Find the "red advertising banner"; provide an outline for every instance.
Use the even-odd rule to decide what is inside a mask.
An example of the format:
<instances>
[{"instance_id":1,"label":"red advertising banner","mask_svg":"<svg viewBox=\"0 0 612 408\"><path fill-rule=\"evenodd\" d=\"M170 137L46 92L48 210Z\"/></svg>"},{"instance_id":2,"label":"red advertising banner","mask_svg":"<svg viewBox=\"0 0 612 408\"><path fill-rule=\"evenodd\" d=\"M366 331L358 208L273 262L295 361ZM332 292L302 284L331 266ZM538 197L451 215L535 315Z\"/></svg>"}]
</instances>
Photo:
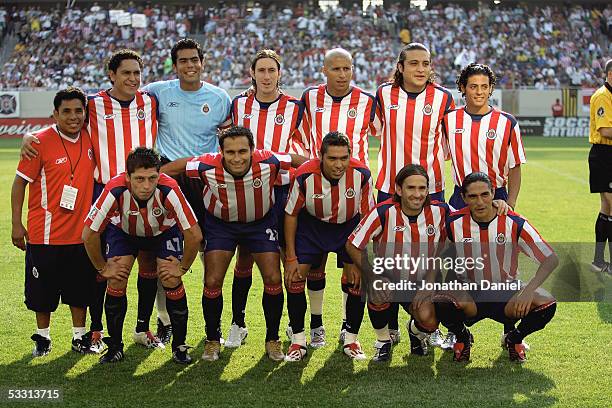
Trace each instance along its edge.
<instances>
[{"instance_id":1,"label":"red advertising banner","mask_svg":"<svg viewBox=\"0 0 612 408\"><path fill-rule=\"evenodd\" d=\"M28 118L26 119L16 118L14 119L0 119L0 138L20 138L27 133L36 132L53 124L54 120L51 118Z\"/></svg>"}]
</instances>

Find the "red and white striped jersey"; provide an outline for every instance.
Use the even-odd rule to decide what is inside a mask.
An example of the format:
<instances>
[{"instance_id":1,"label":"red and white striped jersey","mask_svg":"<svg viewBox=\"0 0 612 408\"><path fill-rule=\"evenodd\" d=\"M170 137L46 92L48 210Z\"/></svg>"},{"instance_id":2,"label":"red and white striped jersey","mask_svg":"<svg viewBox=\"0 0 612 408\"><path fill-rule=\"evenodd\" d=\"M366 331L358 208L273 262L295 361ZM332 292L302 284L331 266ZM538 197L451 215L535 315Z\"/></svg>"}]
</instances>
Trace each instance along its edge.
<instances>
[{"instance_id":1,"label":"red and white striped jersey","mask_svg":"<svg viewBox=\"0 0 612 408\"><path fill-rule=\"evenodd\" d=\"M468 269L465 274L457 274L460 280L475 282L486 280L492 282L507 282L518 278L518 255L521 251L539 264L553 253L552 249L543 239L534 227L525 218L511 211L506 215L498 215L489 223L478 223L472 219L469 208L467 207L450 214L447 224L447 232L450 241L455 243L456 255L461 258L482 258L485 268L478 268Z\"/></svg>"},{"instance_id":2,"label":"red and white striped jersey","mask_svg":"<svg viewBox=\"0 0 612 408\"><path fill-rule=\"evenodd\" d=\"M235 177L225 170L221 153L207 154L194 158L186 164L186 172L189 177L201 179L204 183L203 196L204 206L209 213L227 222L239 222L243 223L255 221L264 217L272 207L274 203L274 195L273 190L276 179L281 170L288 171L291 166L291 159L289 155L276 153L265 150L254 150L249 171L243 177Z\"/></svg>"},{"instance_id":3,"label":"red and white striped jersey","mask_svg":"<svg viewBox=\"0 0 612 408\"><path fill-rule=\"evenodd\" d=\"M104 90L95 95L88 97L88 123L87 128L90 134L97 165L94 177L98 183L106 184L112 178L125 171L125 164L127 156L132 149L142 146L153 148L156 140L157 132L157 101L155 97L144 91L137 91L134 99L128 103L119 101L109 95L108 91Z\"/></svg>"},{"instance_id":4,"label":"red and white striped jersey","mask_svg":"<svg viewBox=\"0 0 612 408\"><path fill-rule=\"evenodd\" d=\"M306 208L309 214L318 219L325 222L338 224L347 222L358 214L366 215L374 205L372 190L371 173L365 165L352 157L344 175L338 180L329 180L323 175L321 159L312 159L302 165L297 169L286 207L286 212L291 215L298 215L302 208Z\"/></svg>"},{"instance_id":5,"label":"red and white striped jersey","mask_svg":"<svg viewBox=\"0 0 612 408\"><path fill-rule=\"evenodd\" d=\"M301 139L301 134L295 130L301 122L303 111L300 101L289 95L283 94L275 101L270 103L259 102L255 97L255 93L248 96L240 95L234 98L231 112L233 125L249 128L253 132L255 143L255 149L266 150L281 153L291 153L306 155L305 148L308 142ZM281 176L281 184L286 185L290 183L290 173L282 171Z\"/></svg>"},{"instance_id":6,"label":"red and white striped jersey","mask_svg":"<svg viewBox=\"0 0 612 408\"><path fill-rule=\"evenodd\" d=\"M125 173L121 173L108 182L100 196L93 205L85 221L85 225L89 226L93 231L102 232L109 222L122 229L126 234L139 237L150 237L157 236L177 224L182 231L188 229L197 224L197 219L190 206L174 179L162 173L158 180L158 184L152 196L145 202L136 199L129 190L129 183L126 179Z\"/></svg>"},{"instance_id":7,"label":"red and white striped jersey","mask_svg":"<svg viewBox=\"0 0 612 408\"><path fill-rule=\"evenodd\" d=\"M443 129L451 155L454 181L456 185L461 186L465 177L474 172L483 172L488 174L495 188L506 186L509 169L526 162L524 150L517 120L512 115L494 108L486 115L471 115L466 111L464 106L446 114L443 120Z\"/></svg>"},{"instance_id":8,"label":"red and white striped jersey","mask_svg":"<svg viewBox=\"0 0 612 408\"><path fill-rule=\"evenodd\" d=\"M308 88L302 95L301 102L304 106L304 117L298 130L308 142L308 148L311 158L318 158L323 137L331 131L339 131L347 136L351 144L351 151L352 157L369 166L368 157L368 134L375 134L375 129L372 124L376 109L376 102L374 96L355 86L345 97L333 97L328 94L326 85L322 84L317 87Z\"/></svg>"},{"instance_id":9,"label":"red and white striped jersey","mask_svg":"<svg viewBox=\"0 0 612 408\"><path fill-rule=\"evenodd\" d=\"M378 157L379 169L376 185L376 189L390 194L394 194L394 180L397 173L405 166L411 164L418 164L424 167L429 177L429 193L441 192L444 188L444 163L447 153L441 131L441 124L443 115L455 107L450 91L436 84L428 84L423 91L417 94L406 92L403 88L387 83L378 88L376 97L377 101L376 116L374 124L381 136L380 148Z\"/></svg>"},{"instance_id":10,"label":"red and white striped jersey","mask_svg":"<svg viewBox=\"0 0 612 408\"><path fill-rule=\"evenodd\" d=\"M421 262L417 264L417 271L410 276L413 278L424 278L426 272L433 267L427 264L427 258L432 259L443 250L446 239L446 220L450 210L447 204L437 201L423 207L421 213L415 216L409 216L404 213L399 202L389 199L379 204L365 217L361 221L349 238L349 242L363 251L371 240L373 242L374 254L378 257L393 258L397 255L409 254L412 258Z\"/></svg>"}]
</instances>

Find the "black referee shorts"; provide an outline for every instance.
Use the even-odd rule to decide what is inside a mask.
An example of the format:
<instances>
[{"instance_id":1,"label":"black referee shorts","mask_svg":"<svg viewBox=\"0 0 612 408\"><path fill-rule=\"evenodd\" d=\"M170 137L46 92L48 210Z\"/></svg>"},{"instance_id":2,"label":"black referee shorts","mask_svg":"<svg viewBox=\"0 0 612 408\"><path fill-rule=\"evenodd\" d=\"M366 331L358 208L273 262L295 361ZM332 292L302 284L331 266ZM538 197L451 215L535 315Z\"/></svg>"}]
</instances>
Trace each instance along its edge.
<instances>
[{"instance_id":1,"label":"black referee shorts","mask_svg":"<svg viewBox=\"0 0 612 408\"><path fill-rule=\"evenodd\" d=\"M590 193L612 193L612 145L593 144L590 150L588 161L589 161L589 169L590 173L589 177L590 189Z\"/></svg>"},{"instance_id":2,"label":"black referee shorts","mask_svg":"<svg viewBox=\"0 0 612 408\"><path fill-rule=\"evenodd\" d=\"M202 232L204 232L204 213L205 209L203 201L203 182L199 179L190 178L183 171L180 175L173 177L177 182L180 188L195 214ZM161 157L162 164L166 164L170 162L169 158Z\"/></svg>"},{"instance_id":3,"label":"black referee shorts","mask_svg":"<svg viewBox=\"0 0 612 408\"><path fill-rule=\"evenodd\" d=\"M90 261L83 244L65 245L41 245L28 244L26 250L25 277L25 303L28 309L37 312L54 312L57 308L59 301L70 306L81 307L87 307L93 300L97 272Z\"/></svg>"}]
</instances>

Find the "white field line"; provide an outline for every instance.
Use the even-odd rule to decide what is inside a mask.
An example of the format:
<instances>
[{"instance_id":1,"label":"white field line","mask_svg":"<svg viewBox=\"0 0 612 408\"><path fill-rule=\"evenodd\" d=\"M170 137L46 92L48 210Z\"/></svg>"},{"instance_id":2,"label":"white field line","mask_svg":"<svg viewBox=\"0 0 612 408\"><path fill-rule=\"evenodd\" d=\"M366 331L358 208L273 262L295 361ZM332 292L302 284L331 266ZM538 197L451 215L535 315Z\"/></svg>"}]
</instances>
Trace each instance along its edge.
<instances>
[{"instance_id":1,"label":"white field line","mask_svg":"<svg viewBox=\"0 0 612 408\"><path fill-rule=\"evenodd\" d=\"M587 179L579 177L559 171L556 169L552 169L548 166L532 161L525 164L529 166L533 166L548 172L555 175L571 180L579 184L583 185L587 185L589 184Z\"/></svg>"}]
</instances>

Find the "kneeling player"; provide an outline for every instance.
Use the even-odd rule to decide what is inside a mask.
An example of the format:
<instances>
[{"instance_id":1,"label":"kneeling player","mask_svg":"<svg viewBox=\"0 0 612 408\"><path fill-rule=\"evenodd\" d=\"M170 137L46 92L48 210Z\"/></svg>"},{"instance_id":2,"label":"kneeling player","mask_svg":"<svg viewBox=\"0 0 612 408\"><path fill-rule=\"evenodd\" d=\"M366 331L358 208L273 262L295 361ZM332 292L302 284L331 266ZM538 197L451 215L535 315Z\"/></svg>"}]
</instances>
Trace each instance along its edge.
<instances>
[{"instance_id":1,"label":"kneeling player","mask_svg":"<svg viewBox=\"0 0 612 408\"><path fill-rule=\"evenodd\" d=\"M525 362L526 350L522 340L528 335L545 327L555 314L557 301L540 287L545 280L558 264L558 258L551 248L528 221L512 211L505 215L498 215L493 205L494 189L491 181L486 174L477 172L467 176L461 185L462 197L467 207L450 215L447 224L447 232L450 241L454 242L457 259L482 258L482 267L467 269L465 273L457 273L458 281L480 285L480 290L444 292L436 294L436 310L438 318L458 337L454 347L454 361L469 361L472 338L465 325L470 326L486 317L504 324L520 321L517 328L506 334L504 341L511 361ZM540 264L537 272L528 284L522 287L518 277L518 254L519 250ZM515 286L493 292L482 290L482 284L492 282Z\"/></svg>"},{"instance_id":2,"label":"kneeling player","mask_svg":"<svg viewBox=\"0 0 612 408\"><path fill-rule=\"evenodd\" d=\"M286 361L297 361L302 359L307 352L304 328L304 319L306 311L305 278L313 265L320 265L325 255L330 252L335 252L338 256L338 267L353 263L346 252L344 244L360 219L360 214L366 215L373 206L370 171L365 165L351 157L350 145L347 137L339 132L330 132L323 139L321 149L321 159L312 159L297 169L286 208L285 230L286 250L285 273L285 282L288 293L288 311L292 334L291 344L286 357ZM357 339L357 335L363 316L364 305L360 297L359 286L350 289L347 301L347 333L344 340L344 351L349 357L364 360L365 356Z\"/></svg>"},{"instance_id":3,"label":"kneeling player","mask_svg":"<svg viewBox=\"0 0 612 408\"><path fill-rule=\"evenodd\" d=\"M395 193L392 198L377 205L360 223L347 242L347 251L357 266L362 270L362 253L366 248L368 242L373 241L375 246L375 256L393 257L397 254L409 253L413 256L418 256L425 251L432 257L437 253L445 241L445 224L449 209L446 203L437 202L431 203L428 194L429 176L421 165L408 165L400 170L395 178ZM434 332L438 325L431 297L432 292L427 290L418 290L410 302L401 302L404 309L413 317L407 324L411 347L411 354L426 355L428 351L428 335ZM390 308L390 303L368 299L368 309L371 321L377 335L375 361L386 361L390 359L391 348L392 344L388 325ZM420 287L420 281L434 282L436 273L435 269L425 270L421 269L410 274L410 279ZM369 289L367 294L373 294Z\"/></svg>"},{"instance_id":4,"label":"kneeling player","mask_svg":"<svg viewBox=\"0 0 612 408\"><path fill-rule=\"evenodd\" d=\"M126 289L130 272L139 250L152 251L156 256L157 271L166 292L167 308L173 329L172 348L174 361L187 365L192 360L187 352L189 347L185 345L188 314L186 295L181 278L189 269L197 254L202 237L195 215L175 181L166 175L159 172L161 164L158 154L150 148L138 147L128 155L126 163L127 173L119 174L108 182L103 192L93 205L85 223L83 238L88 254L98 273L108 280L105 308L109 337L104 339L109 348L100 359L101 363L117 362L123 359L122 329L127 309ZM100 253L100 234L107 229L105 254Z\"/></svg>"}]
</instances>

